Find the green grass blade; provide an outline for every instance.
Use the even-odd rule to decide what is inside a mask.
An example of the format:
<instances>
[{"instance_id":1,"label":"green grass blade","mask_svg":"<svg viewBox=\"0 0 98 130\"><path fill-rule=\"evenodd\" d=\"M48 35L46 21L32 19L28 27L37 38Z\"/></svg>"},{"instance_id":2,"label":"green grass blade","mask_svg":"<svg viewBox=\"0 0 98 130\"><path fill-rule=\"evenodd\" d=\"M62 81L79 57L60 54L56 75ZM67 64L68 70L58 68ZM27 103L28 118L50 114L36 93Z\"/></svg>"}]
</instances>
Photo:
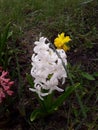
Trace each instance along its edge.
<instances>
[{"instance_id":1,"label":"green grass blade","mask_svg":"<svg viewBox=\"0 0 98 130\"><path fill-rule=\"evenodd\" d=\"M82 77L86 78L88 80L95 80L94 76L86 72L83 72L81 73Z\"/></svg>"}]
</instances>

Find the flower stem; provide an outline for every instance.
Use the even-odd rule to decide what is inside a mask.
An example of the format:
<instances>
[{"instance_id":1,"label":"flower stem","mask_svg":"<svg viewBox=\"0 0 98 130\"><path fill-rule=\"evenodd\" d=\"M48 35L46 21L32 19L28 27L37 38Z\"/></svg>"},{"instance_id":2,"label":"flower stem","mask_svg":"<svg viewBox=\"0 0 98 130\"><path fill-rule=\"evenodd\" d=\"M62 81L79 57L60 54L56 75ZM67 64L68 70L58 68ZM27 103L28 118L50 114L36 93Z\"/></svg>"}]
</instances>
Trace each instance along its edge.
<instances>
[{"instance_id":1,"label":"flower stem","mask_svg":"<svg viewBox=\"0 0 98 130\"><path fill-rule=\"evenodd\" d=\"M66 71L72 85L73 87L75 83L74 82L69 72L69 71L66 66L63 60L60 55L55 48L55 47L51 42L51 47L55 52L57 55L61 60L63 66L65 70ZM75 89L76 96L78 100L80 107L84 117L86 118L87 117L86 113L84 109L84 107L80 97L76 90Z\"/></svg>"}]
</instances>

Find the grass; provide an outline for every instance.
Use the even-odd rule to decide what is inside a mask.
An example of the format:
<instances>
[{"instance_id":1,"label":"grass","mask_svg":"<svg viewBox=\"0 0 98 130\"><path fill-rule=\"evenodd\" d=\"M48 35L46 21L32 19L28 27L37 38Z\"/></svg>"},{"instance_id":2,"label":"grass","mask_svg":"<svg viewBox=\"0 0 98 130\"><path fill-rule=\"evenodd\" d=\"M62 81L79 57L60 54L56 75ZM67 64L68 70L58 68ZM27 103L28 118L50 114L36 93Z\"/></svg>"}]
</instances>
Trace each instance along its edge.
<instances>
[{"instance_id":1,"label":"grass","mask_svg":"<svg viewBox=\"0 0 98 130\"><path fill-rule=\"evenodd\" d=\"M74 81L75 82L81 82L81 87L77 91L79 96L79 100L75 93L70 97L60 109L67 119L66 126L61 128L61 130L73 130L71 129L79 130L83 129L92 130L98 130L97 122L98 118L97 119L98 105L97 106L98 98L98 92L97 88L98 84L97 77L98 79L98 66L97 68L98 60L97 56L98 38L98 11L97 7L98 7L98 0L69 0L55 0L17 0L0 0L0 32L4 29L5 25L11 22L11 27L10 29L13 33L12 39L9 39L8 45L14 42L14 48L16 48L16 43L17 39L21 38L25 32L25 31L32 30L41 33L49 38L53 43L53 39L57 36L58 33L64 32L72 38L71 46L71 50L67 53L68 57L70 74ZM47 130L49 126L54 130L54 126L50 123L52 122L46 123L44 119L38 122L37 127L35 126L36 122L33 124L28 123L32 129L37 130L40 126L40 130L42 129ZM19 62L19 58L15 65L19 71L17 75L19 80L21 80L21 76L20 72L23 66ZM81 107L81 102L82 104L82 110ZM60 129L56 127L55 129ZM28 117L24 117L27 118L28 121ZM70 83L69 79L68 80ZM25 95L27 94L22 94ZM18 58L18 54L17 57Z\"/></svg>"}]
</instances>

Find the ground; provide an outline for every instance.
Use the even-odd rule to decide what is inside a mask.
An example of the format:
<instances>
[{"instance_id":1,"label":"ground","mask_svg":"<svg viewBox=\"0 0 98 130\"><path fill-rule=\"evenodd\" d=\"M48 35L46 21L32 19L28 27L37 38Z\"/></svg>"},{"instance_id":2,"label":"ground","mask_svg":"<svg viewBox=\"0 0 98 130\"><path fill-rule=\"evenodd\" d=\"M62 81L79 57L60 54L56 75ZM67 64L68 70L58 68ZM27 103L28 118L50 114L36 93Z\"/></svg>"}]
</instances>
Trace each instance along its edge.
<instances>
[{"instance_id":1,"label":"ground","mask_svg":"<svg viewBox=\"0 0 98 130\"><path fill-rule=\"evenodd\" d=\"M25 32L22 38L17 40L17 45L21 51L22 48L23 52L22 53L17 55L19 58L19 62L18 60L19 65L21 65L20 71L21 75L21 80L25 81L24 82L22 85L22 86L24 89L24 94L20 95L21 99L19 102L17 99L17 103L16 103L13 108L8 108L11 109L12 113L10 113L10 119L7 119L9 120L5 122L5 118L4 120L0 125L3 130L66 130L66 127L68 130L88 130L87 124L85 124L86 119L84 119L81 121L79 121L83 118L78 119L77 121L73 119L75 118L71 110L72 107L76 108L77 110L80 109L79 105L74 100L74 95L71 96L68 101L63 104L58 111L48 117L47 117L43 119L38 119L32 123L29 120L29 118L30 114L36 105L37 103L36 99L33 97L33 93L29 92L29 85L26 78L26 73L30 73L30 71L31 57L33 52L34 42L39 32L35 32L31 30ZM97 44L91 51L83 53L83 51L77 49L77 48L73 50L68 52L68 59L73 65L82 63L86 68L89 72L96 71L98 71L98 67L96 63L94 68L93 64L92 66L92 60L97 58L98 54L97 53L98 49ZM93 113L88 113L87 118L88 123L95 120L96 121L93 116L98 113L95 112ZM93 105L94 95L93 98L90 103L92 110L94 103ZM69 101L72 101L73 99L73 105L69 104ZM90 130L97 130L96 128L91 127L93 128ZM68 114L69 115L71 119L69 119ZM31 102L33 102L32 105L31 107ZM93 62L97 62L98 61L93 61Z\"/></svg>"}]
</instances>

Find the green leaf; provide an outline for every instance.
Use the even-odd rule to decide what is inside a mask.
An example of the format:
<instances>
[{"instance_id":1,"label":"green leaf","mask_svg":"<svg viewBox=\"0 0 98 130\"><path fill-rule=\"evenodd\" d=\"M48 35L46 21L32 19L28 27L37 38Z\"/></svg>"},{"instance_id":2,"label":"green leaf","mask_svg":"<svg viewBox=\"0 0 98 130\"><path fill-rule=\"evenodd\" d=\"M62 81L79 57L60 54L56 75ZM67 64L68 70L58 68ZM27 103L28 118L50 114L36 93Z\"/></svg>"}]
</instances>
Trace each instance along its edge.
<instances>
[{"instance_id":1,"label":"green leaf","mask_svg":"<svg viewBox=\"0 0 98 130\"><path fill-rule=\"evenodd\" d=\"M34 83L31 75L30 74L26 74L26 77L29 83L32 88L34 87Z\"/></svg>"},{"instance_id":2,"label":"green leaf","mask_svg":"<svg viewBox=\"0 0 98 130\"><path fill-rule=\"evenodd\" d=\"M38 109L34 110L31 114L30 119L32 122L40 115L40 109Z\"/></svg>"},{"instance_id":3,"label":"green leaf","mask_svg":"<svg viewBox=\"0 0 98 130\"><path fill-rule=\"evenodd\" d=\"M90 74L86 72L83 72L81 73L82 77L83 77L89 80L95 80L95 78Z\"/></svg>"},{"instance_id":4,"label":"green leaf","mask_svg":"<svg viewBox=\"0 0 98 130\"><path fill-rule=\"evenodd\" d=\"M73 86L68 87L66 91L65 89L65 91L62 95L58 97L56 101L53 102L55 103L53 103L51 111L55 110L64 102L67 97L69 97L69 96L74 90L80 86L80 83L78 83Z\"/></svg>"}]
</instances>

